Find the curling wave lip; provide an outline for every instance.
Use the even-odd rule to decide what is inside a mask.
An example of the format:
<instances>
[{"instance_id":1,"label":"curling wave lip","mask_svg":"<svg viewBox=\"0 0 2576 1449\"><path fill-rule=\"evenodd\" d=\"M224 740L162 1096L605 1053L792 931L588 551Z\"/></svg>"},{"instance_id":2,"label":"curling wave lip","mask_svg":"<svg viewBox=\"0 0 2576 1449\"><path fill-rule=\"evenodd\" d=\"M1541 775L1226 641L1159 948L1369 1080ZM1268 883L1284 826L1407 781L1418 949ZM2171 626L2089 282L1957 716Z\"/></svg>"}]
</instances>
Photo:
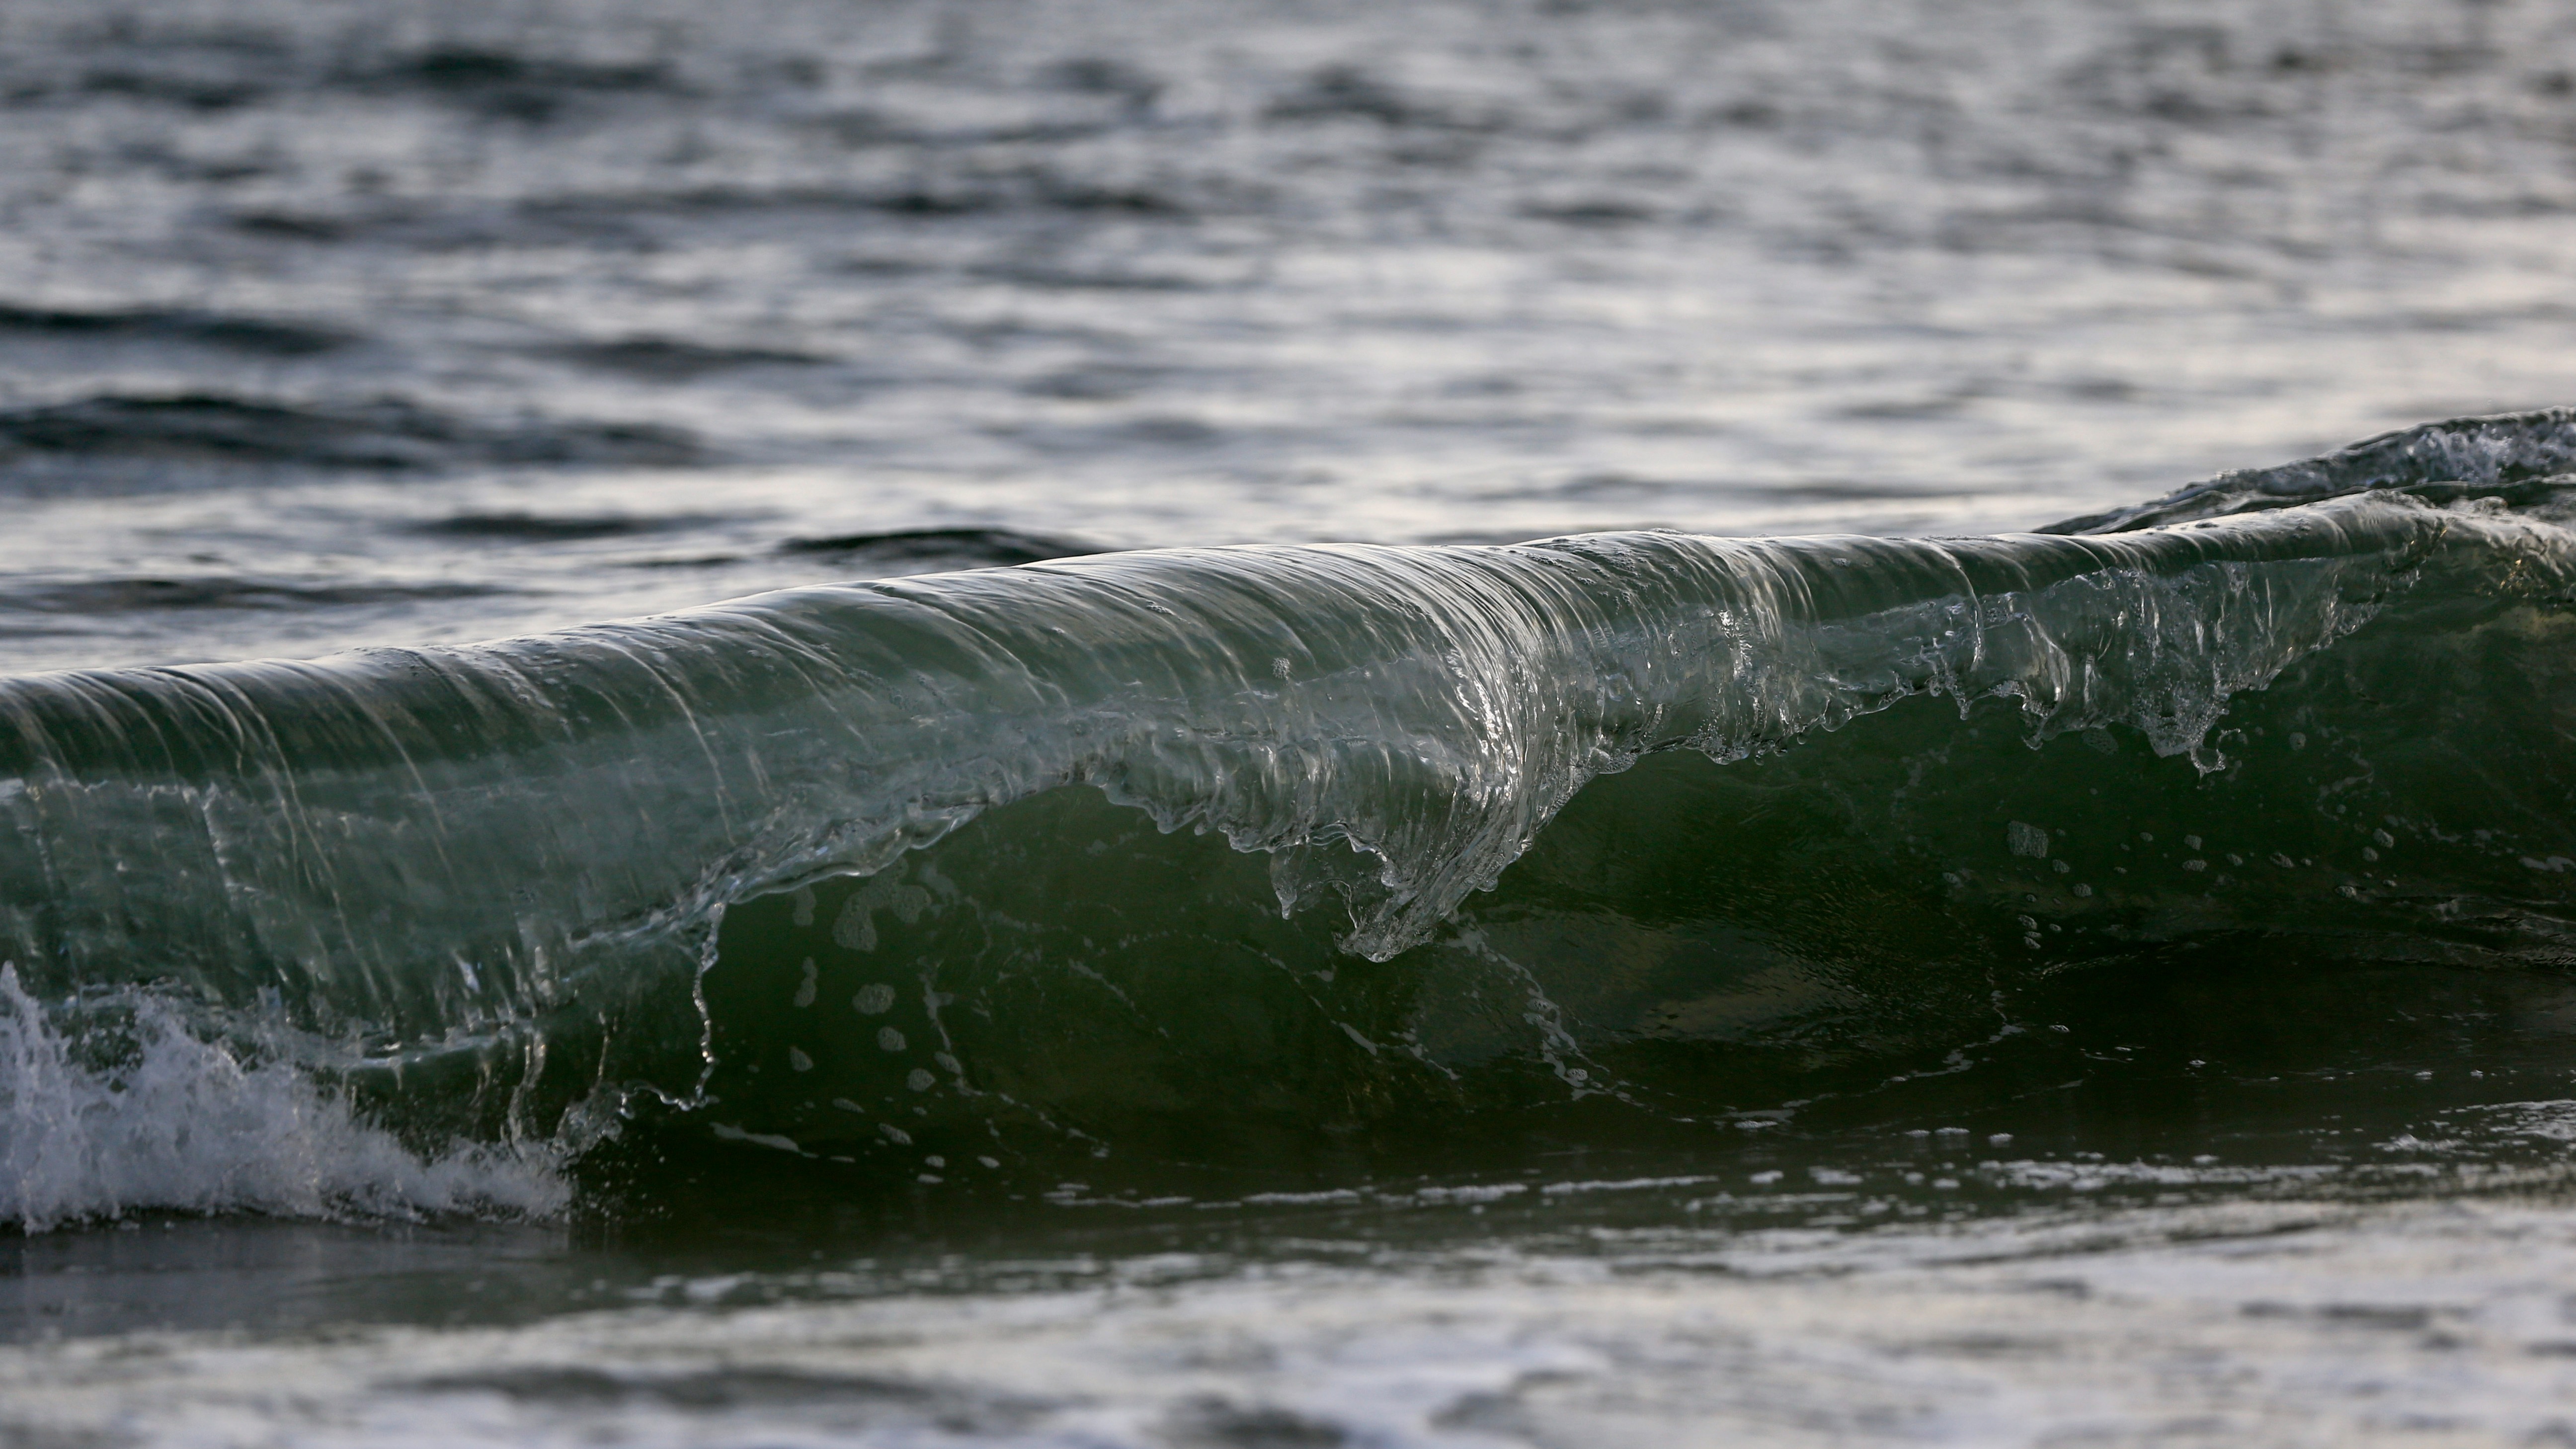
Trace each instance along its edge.
<instances>
[{"instance_id":1,"label":"curling wave lip","mask_svg":"<svg viewBox=\"0 0 2576 1449\"><path fill-rule=\"evenodd\" d=\"M2527 491L2569 454L2568 413L2435 425L2257 481L2184 491L2154 519L2297 501L2225 519L2107 534L1943 540L1832 538L1736 541L1663 533L1589 535L1507 547L1258 547L1137 553L878 583L796 589L674 615L461 648L368 651L315 661L62 673L0 680L0 946L43 993L175 978L228 1008L273 1001L304 1029L359 1038L377 1055L507 1042L528 1055L567 1054L595 1082L641 1080L679 1044L670 1005L688 994L726 904L829 876L871 873L989 808L1072 783L1271 856L1283 909L1331 885L1352 910L1344 948L1379 960L1421 940L1471 892L1489 885L1584 782L1667 748L1738 760L1918 695L2015 699L2041 737L2117 721L2214 767L2208 730L2230 698L2360 627L2393 598L2428 588L2497 600L2563 597L2576 555L2548 505L2436 506L2391 485Z\"/></svg>"}]
</instances>

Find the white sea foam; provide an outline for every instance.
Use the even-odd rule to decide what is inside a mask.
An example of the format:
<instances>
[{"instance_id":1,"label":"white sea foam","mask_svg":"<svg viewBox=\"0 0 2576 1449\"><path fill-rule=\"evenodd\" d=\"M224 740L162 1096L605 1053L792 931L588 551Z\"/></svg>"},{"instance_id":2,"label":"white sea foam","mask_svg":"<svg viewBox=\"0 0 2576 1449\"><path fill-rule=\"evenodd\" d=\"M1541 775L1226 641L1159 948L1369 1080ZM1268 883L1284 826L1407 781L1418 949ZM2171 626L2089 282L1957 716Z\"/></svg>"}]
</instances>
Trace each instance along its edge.
<instances>
[{"instance_id":1,"label":"white sea foam","mask_svg":"<svg viewBox=\"0 0 2576 1449\"><path fill-rule=\"evenodd\" d=\"M562 1211L569 1189L544 1150L467 1145L431 1159L417 1156L287 1061L247 1062L233 1050L190 1033L170 1005L145 994L132 999L131 1039L112 1066L87 1064L9 965L0 965L0 1220L30 1232L142 1210L251 1211L294 1217L408 1217L457 1211L543 1217Z\"/></svg>"},{"instance_id":2,"label":"white sea foam","mask_svg":"<svg viewBox=\"0 0 2576 1449\"><path fill-rule=\"evenodd\" d=\"M2576 1377L2559 1299L2576 1264L2576 1230L2562 1211L2466 1202L2369 1209L2239 1203L1850 1234L1688 1235L1568 1257L1499 1250L1480 1263L1391 1260L1371 1268L1267 1263L1199 1277L1202 1259L1158 1254L1101 1284L1065 1291L898 1294L881 1299L759 1302L760 1276L731 1272L663 1283L655 1304L490 1328L375 1328L313 1340L157 1333L0 1347L0 1441L193 1446L790 1446L868 1445L990 1449L1359 1444L1405 1449L1561 1444L1646 1449L1709 1445L2508 1445L2564 1442L2576 1422Z\"/></svg>"}]
</instances>

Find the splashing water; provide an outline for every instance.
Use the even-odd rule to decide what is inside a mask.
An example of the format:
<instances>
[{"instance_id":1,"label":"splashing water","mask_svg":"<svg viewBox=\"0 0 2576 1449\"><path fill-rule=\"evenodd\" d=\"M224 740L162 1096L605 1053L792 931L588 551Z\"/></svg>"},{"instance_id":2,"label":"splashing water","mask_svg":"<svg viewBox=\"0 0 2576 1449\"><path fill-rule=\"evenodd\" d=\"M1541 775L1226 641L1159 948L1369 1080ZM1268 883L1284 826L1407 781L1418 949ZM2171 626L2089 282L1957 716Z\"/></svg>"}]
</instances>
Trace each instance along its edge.
<instances>
[{"instance_id":1,"label":"splashing water","mask_svg":"<svg viewBox=\"0 0 2576 1449\"><path fill-rule=\"evenodd\" d=\"M285 1060L250 1062L226 1047L190 1034L172 1005L146 994L130 994L130 1055L101 1065L85 1061L20 982L14 965L0 966L0 1219L36 1233L77 1220L120 1217L137 1210L242 1211L308 1218L471 1212L545 1218L563 1210L568 1191L548 1153L512 1147L469 1144L429 1158L416 1155Z\"/></svg>"}]
</instances>

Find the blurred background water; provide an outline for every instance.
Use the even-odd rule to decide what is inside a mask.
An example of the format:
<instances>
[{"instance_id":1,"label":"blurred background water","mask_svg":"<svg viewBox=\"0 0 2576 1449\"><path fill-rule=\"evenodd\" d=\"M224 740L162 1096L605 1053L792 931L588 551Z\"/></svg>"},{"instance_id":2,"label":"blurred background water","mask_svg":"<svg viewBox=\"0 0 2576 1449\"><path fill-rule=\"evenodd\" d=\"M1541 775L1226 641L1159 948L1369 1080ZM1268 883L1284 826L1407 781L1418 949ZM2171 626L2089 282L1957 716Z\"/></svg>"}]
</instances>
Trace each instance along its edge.
<instances>
[{"instance_id":1,"label":"blurred background water","mask_svg":"<svg viewBox=\"0 0 2576 1449\"><path fill-rule=\"evenodd\" d=\"M1115 547L1277 540L1499 540L1648 524L1725 533L2018 528L2428 418L2549 404L2575 395L2576 18L2546 3L1761 3L967 3L193 0L136 7L16 0L0 22L0 669L197 660L481 637L680 606L786 584Z\"/></svg>"}]
</instances>

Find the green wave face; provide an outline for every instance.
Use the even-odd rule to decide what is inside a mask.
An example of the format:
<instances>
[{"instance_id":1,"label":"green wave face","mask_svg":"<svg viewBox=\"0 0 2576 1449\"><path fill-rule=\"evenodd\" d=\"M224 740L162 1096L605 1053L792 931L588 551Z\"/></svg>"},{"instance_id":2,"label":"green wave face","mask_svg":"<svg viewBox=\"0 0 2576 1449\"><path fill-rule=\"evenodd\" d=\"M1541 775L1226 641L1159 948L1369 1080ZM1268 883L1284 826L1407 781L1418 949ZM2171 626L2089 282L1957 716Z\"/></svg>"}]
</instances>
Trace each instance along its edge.
<instances>
[{"instance_id":1,"label":"green wave face","mask_svg":"<svg viewBox=\"0 0 2576 1449\"><path fill-rule=\"evenodd\" d=\"M949 1150L1324 1153L1356 1133L1456 1134L1468 1113L1566 1111L1606 1132L1843 1093L2017 1016L2073 975L2159 971L2179 953L2222 948L2277 962L2566 962L2576 842L2570 760L2570 420L2551 414L2440 425L2269 475L2236 475L2073 533L1949 541L1596 535L1502 548L1253 548L1135 554L764 596L691 613L476 647L0 680L0 955L71 1032L129 1030L138 991L213 1032L341 1079L415 1140L593 1133L644 1104L823 1155Z\"/></svg>"}]
</instances>

